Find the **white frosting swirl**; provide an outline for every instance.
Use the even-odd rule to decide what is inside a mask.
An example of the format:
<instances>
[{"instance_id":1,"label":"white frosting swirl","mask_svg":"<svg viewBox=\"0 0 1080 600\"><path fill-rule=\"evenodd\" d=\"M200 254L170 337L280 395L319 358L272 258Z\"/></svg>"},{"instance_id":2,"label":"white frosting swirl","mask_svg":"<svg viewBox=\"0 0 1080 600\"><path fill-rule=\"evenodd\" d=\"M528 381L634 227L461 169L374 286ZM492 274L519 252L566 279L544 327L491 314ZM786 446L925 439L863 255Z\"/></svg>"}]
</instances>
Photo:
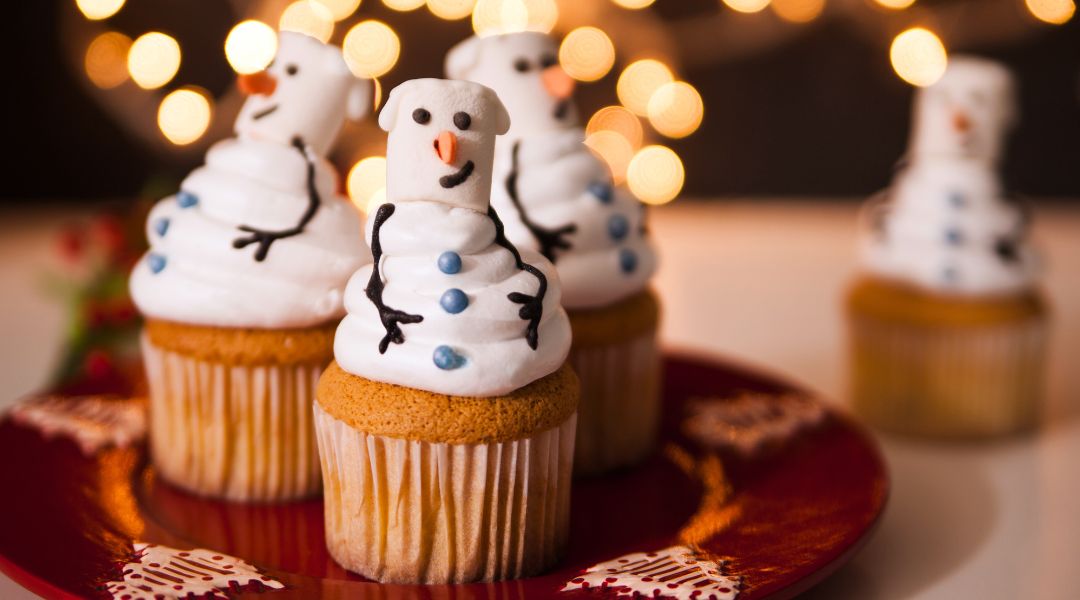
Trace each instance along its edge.
<instances>
[{"instance_id":1,"label":"white frosting swirl","mask_svg":"<svg viewBox=\"0 0 1080 600\"><path fill-rule=\"evenodd\" d=\"M241 225L275 232L295 227L309 206L308 160L294 147L248 139L228 139L214 145L207 154L206 164L190 174L181 185L181 192L158 202L150 214L146 227L151 251L135 266L130 283L132 296L141 313L152 318L207 326L269 328L291 328L317 325L339 318L343 312L342 292L349 275L371 258L361 237L362 219L351 203L335 193L336 177L333 167L323 159L314 159L314 184L320 199L319 208L300 234L273 241L264 261L255 261L256 243L241 249L234 248L233 241L251 235L239 229Z\"/></svg>"},{"instance_id":2,"label":"white frosting swirl","mask_svg":"<svg viewBox=\"0 0 1080 600\"><path fill-rule=\"evenodd\" d=\"M644 229L645 207L622 190L612 187L609 169L583 144L584 132L577 127L519 139L501 138L497 143L492 203L505 223L507 235L518 247L541 252L540 244L524 222L507 189L507 178L514 169L513 151L517 144L517 192L520 203L530 221L552 231L572 224L577 229L563 238L571 244L569 250L555 249L555 261L563 286L563 305L574 310L606 306L644 290L657 265L655 251Z\"/></svg>"},{"instance_id":3,"label":"white frosting swirl","mask_svg":"<svg viewBox=\"0 0 1080 600\"><path fill-rule=\"evenodd\" d=\"M387 307L423 317L421 322L401 325L404 343L390 343L385 353L379 353L379 345L386 332L375 304L366 293L374 266L364 266L351 278L344 296L347 313L335 337L335 358L345 371L371 379L446 394L473 396L494 396L508 393L557 370L564 362L570 346L570 327L565 311L560 306L560 282L549 262L529 252L522 252L523 260L541 270L548 280L535 350L529 346L525 335L528 323L519 314L522 305L510 301L507 296L515 292L535 296L539 279L518 267L511 252L495 243L496 228L488 216L473 210L433 202L415 201L394 203L395 211L382 225L379 236L383 253L380 269L385 285L381 299ZM467 298L467 306L457 314L446 311L439 301L449 289L460 289ZM441 368L433 358L438 348L445 346L464 362L456 368ZM461 259L460 271L446 274L439 266L439 257L445 252L455 252Z\"/></svg>"}]
</instances>

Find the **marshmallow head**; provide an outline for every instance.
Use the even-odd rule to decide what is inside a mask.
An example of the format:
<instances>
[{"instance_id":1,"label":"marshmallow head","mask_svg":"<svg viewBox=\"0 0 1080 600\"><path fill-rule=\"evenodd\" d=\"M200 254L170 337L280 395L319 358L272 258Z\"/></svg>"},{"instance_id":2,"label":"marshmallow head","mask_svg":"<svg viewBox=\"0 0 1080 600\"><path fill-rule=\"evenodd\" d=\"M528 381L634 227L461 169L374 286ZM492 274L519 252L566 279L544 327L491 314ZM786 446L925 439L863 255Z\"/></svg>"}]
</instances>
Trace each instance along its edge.
<instances>
[{"instance_id":1,"label":"marshmallow head","mask_svg":"<svg viewBox=\"0 0 1080 600\"><path fill-rule=\"evenodd\" d=\"M944 76L935 84L919 91L915 101L911 153L912 159L941 157L974 159L992 163L998 162L1003 153L1006 134L1016 122L1017 112L1014 81L1011 73L1003 66L993 61L972 57L959 56L951 58Z\"/></svg>"},{"instance_id":2,"label":"marshmallow head","mask_svg":"<svg viewBox=\"0 0 1080 600\"><path fill-rule=\"evenodd\" d=\"M510 120L505 108L493 90L472 82L432 79L417 79L403 83L393 90L379 116L380 127L389 132L387 144L387 200L393 202L421 200L437 202L487 213L490 197L495 141L496 136L506 133L510 126Z\"/></svg>"},{"instance_id":3,"label":"marshmallow head","mask_svg":"<svg viewBox=\"0 0 1080 600\"><path fill-rule=\"evenodd\" d=\"M521 32L501 35L470 38L454 47L447 55L445 68L448 77L476 82L494 89L513 117L513 127L508 135L515 138L578 126L579 121L577 110L572 99L574 82L558 64L558 46L555 40L545 34L537 32Z\"/></svg>"},{"instance_id":4,"label":"marshmallow head","mask_svg":"<svg viewBox=\"0 0 1080 600\"><path fill-rule=\"evenodd\" d=\"M243 106L236 121L235 130L240 137L289 144L298 137L321 156L325 156L346 119L359 120L371 112L375 90L371 81L356 78L347 67L340 49L299 33L283 31L279 37L279 48L275 59L264 72L239 76L240 89L250 96Z\"/></svg>"}]
</instances>

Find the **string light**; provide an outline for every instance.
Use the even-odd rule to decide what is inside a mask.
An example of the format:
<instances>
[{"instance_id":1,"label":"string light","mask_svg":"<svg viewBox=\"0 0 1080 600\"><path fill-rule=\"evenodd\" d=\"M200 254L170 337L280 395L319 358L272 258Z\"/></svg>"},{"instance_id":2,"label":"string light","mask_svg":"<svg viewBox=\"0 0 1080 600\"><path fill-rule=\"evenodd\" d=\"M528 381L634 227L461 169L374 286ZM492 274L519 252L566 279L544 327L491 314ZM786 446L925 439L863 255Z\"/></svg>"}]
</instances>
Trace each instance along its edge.
<instances>
[{"instance_id":1,"label":"string light","mask_svg":"<svg viewBox=\"0 0 1080 600\"><path fill-rule=\"evenodd\" d=\"M271 27L260 21L254 20L246 20L234 26L227 36L225 43L225 52L228 62L237 73L244 74L254 73L265 69L273 59L277 50L277 35Z\"/></svg>"},{"instance_id":2,"label":"string light","mask_svg":"<svg viewBox=\"0 0 1080 600\"><path fill-rule=\"evenodd\" d=\"M636 153L630 162L627 173L627 183L630 190L637 198L646 203L655 205L667 203L675 198L682 189L685 178L685 171L681 160L673 150L664 146L652 145L643 148Z\"/></svg>"},{"instance_id":3,"label":"string light","mask_svg":"<svg viewBox=\"0 0 1080 600\"><path fill-rule=\"evenodd\" d=\"M825 0L772 0L771 5L774 12L781 18L787 21L795 23L805 23L811 21L820 15L824 8L825 4Z\"/></svg>"},{"instance_id":4,"label":"string light","mask_svg":"<svg viewBox=\"0 0 1080 600\"><path fill-rule=\"evenodd\" d=\"M435 16L445 20L456 20L468 17L472 12L477 0L427 0L427 6L429 11Z\"/></svg>"},{"instance_id":5,"label":"string light","mask_svg":"<svg viewBox=\"0 0 1080 600\"><path fill-rule=\"evenodd\" d=\"M303 33L325 43L331 38L334 28L334 19L328 8L323 4L306 0L296 0L285 8L279 20L279 30Z\"/></svg>"},{"instance_id":6,"label":"string light","mask_svg":"<svg viewBox=\"0 0 1080 600\"><path fill-rule=\"evenodd\" d=\"M381 191L381 198L385 199L386 171L386 159L382 156L369 156L357 162L349 171L346 185L348 194L353 203L362 211L369 214L379 200Z\"/></svg>"},{"instance_id":7,"label":"string light","mask_svg":"<svg viewBox=\"0 0 1080 600\"><path fill-rule=\"evenodd\" d=\"M618 106L607 106L597 111L589 120L586 129L586 136L603 131L615 132L625 138L631 147L631 152L642 144L643 138L643 129L638 117L624 107Z\"/></svg>"},{"instance_id":8,"label":"string light","mask_svg":"<svg viewBox=\"0 0 1080 600\"><path fill-rule=\"evenodd\" d=\"M110 17L117 13L125 4L125 0L76 0L77 7L88 20L102 20Z\"/></svg>"},{"instance_id":9,"label":"string light","mask_svg":"<svg viewBox=\"0 0 1080 600\"><path fill-rule=\"evenodd\" d=\"M382 0L384 5L393 10L404 12L414 10L425 5L425 0Z\"/></svg>"},{"instance_id":10,"label":"string light","mask_svg":"<svg viewBox=\"0 0 1080 600\"><path fill-rule=\"evenodd\" d=\"M87 75L93 84L102 89L108 89L113 88L125 82L128 78L128 73L126 60L132 41L129 37L118 32L110 31L98 35L87 48L84 60L84 64Z\"/></svg>"},{"instance_id":11,"label":"string light","mask_svg":"<svg viewBox=\"0 0 1080 600\"><path fill-rule=\"evenodd\" d=\"M756 13L761 11L767 7L771 0L723 0L724 4L735 11L743 13Z\"/></svg>"},{"instance_id":12,"label":"string light","mask_svg":"<svg viewBox=\"0 0 1080 600\"><path fill-rule=\"evenodd\" d=\"M559 61L564 70L572 77L581 81L595 81L601 79L611 70L615 60L615 48L609 37L600 29L587 26L576 28L567 34L560 45L559 54Z\"/></svg>"},{"instance_id":13,"label":"string light","mask_svg":"<svg viewBox=\"0 0 1080 600\"><path fill-rule=\"evenodd\" d=\"M651 59L643 59L632 63L625 68L617 81L616 92L621 103L637 115L646 116L648 111L648 103L654 92L663 85L673 81L673 76L669 68L659 61Z\"/></svg>"},{"instance_id":14,"label":"string light","mask_svg":"<svg viewBox=\"0 0 1080 600\"><path fill-rule=\"evenodd\" d=\"M617 185L625 181L628 167L634 155L634 149L626 138L614 131L601 130L587 136L584 143L607 164L611 172L613 180Z\"/></svg>"},{"instance_id":15,"label":"string light","mask_svg":"<svg viewBox=\"0 0 1080 600\"><path fill-rule=\"evenodd\" d=\"M912 5L916 0L875 0L879 5L896 10L904 9Z\"/></svg>"},{"instance_id":16,"label":"string light","mask_svg":"<svg viewBox=\"0 0 1080 600\"><path fill-rule=\"evenodd\" d=\"M1075 12L1076 6L1074 0L1025 0L1026 5L1031 14L1038 19L1047 23L1060 25L1069 21Z\"/></svg>"},{"instance_id":17,"label":"string light","mask_svg":"<svg viewBox=\"0 0 1080 600\"><path fill-rule=\"evenodd\" d=\"M193 87L186 87L171 92L160 103L157 116L158 127L170 142L176 145L190 144L200 138L208 128L212 114L211 100L203 90Z\"/></svg>"},{"instance_id":18,"label":"string light","mask_svg":"<svg viewBox=\"0 0 1080 600\"><path fill-rule=\"evenodd\" d=\"M395 32L385 23L375 20L367 20L359 23L349 30L343 42L343 54L346 62L352 72L358 77L375 78L387 73L396 63L400 55L400 41Z\"/></svg>"},{"instance_id":19,"label":"string light","mask_svg":"<svg viewBox=\"0 0 1080 600\"><path fill-rule=\"evenodd\" d=\"M904 80L913 85L921 87L932 85L944 74L947 66L947 52L941 40L932 32L924 28L911 28L897 35L890 46L890 59L895 72Z\"/></svg>"},{"instance_id":20,"label":"string light","mask_svg":"<svg viewBox=\"0 0 1080 600\"><path fill-rule=\"evenodd\" d=\"M648 102L648 117L651 124L658 132L670 138L684 138L698 129L703 117L703 104L701 96L695 88L688 83L680 81L665 84L655 91Z\"/></svg>"},{"instance_id":21,"label":"string light","mask_svg":"<svg viewBox=\"0 0 1080 600\"><path fill-rule=\"evenodd\" d=\"M635 10L647 7L653 4L656 0L612 0L618 5L624 8Z\"/></svg>"},{"instance_id":22,"label":"string light","mask_svg":"<svg viewBox=\"0 0 1080 600\"><path fill-rule=\"evenodd\" d=\"M127 62L128 70L132 79L136 84L145 89L154 89L162 86L169 82L174 77L178 70L181 62L181 48L175 39L163 33L157 32L149 32L136 39L132 44L128 53Z\"/></svg>"},{"instance_id":23,"label":"string light","mask_svg":"<svg viewBox=\"0 0 1080 600\"><path fill-rule=\"evenodd\" d=\"M313 3L321 4L329 11L335 21L340 21L352 15L359 7L362 0L307 0Z\"/></svg>"}]
</instances>

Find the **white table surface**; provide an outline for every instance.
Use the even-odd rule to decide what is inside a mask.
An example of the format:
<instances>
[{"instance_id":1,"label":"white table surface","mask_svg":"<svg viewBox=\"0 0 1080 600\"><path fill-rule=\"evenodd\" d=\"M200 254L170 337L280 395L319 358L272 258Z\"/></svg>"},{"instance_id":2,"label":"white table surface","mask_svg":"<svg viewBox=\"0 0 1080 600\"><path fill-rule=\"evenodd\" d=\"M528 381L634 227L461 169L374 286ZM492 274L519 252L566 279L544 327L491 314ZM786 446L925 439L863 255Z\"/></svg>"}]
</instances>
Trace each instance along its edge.
<instances>
[{"instance_id":1,"label":"white table surface","mask_svg":"<svg viewBox=\"0 0 1080 600\"><path fill-rule=\"evenodd\" d=\"M1080 368L1075 357L1080 356L1080 210L1047 204L1039 209L1034 237L1046 256L1045 288L1055 313L1049 374L1048 423L1039 434L992 443L943 444L880 436L892 477L892 492L884 519L872 539L851 562L806 596L814 598L1018 598L1055 599L1080 598ZM664 340L671 348L693 348L757 365L801 383L842 406L845 399L845 368L841 297L854 272L855 204L834 202L732 199L705 203L682 200L653 212L652 228L664 258L656 282L665 302ZM0 407L43 384L58 353L63 333L63 312L40 292L41 273L49 263L56 232L64 221L55 210L0 213ZM0 575L0 598L17 599L34 597Z\"/></svg>"}]
</instances>

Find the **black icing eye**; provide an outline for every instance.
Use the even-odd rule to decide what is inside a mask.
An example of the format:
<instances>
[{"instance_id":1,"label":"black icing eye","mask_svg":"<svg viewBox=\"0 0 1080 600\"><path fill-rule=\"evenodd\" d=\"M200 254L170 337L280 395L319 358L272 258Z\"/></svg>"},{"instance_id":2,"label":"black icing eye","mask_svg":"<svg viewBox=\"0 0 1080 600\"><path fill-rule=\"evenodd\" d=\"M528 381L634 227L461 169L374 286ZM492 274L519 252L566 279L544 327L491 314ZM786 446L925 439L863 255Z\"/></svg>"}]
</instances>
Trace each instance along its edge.
<instances>
[{"instance_id":1,"label":"black icing eye","mask_svg":"<svg viewBox=\"0 0 1080 600\"><path fill-rule=\"evenodd\" d=\"M557 65L557 60L555 56L551 54L544 54L540 59L540 66L545 69Z\"/></svg>"},{"instance_id":2,"label":"black icing eye","mask_svg":"<svg viewBox=\"0 0 1080 600\"><path fill-rule=\"evenodd\" d=\"M526 72L530 70L530 64L526 59L522 58L518 58L514 63L514 69L519 72L522 73Z\"/></svg>"},{"instance_id":3,"label":"black icing eye","mask_svg":"<svg viewBox=\"0 0 1080 600\"><path fill-rule=\"evenodd\" d=\"M417 108L412 114L413 120L417 123L422 125L426 125L431 119L431 115L429 111L425 109L421 108Z\"/></svg>"},{"instance_id":4,"label":"black icing eye","mask_svg":"<svg viewBox=\"0 0 1080 600\"><path fill-rule=\"evenodd\" d=\"M294 64L287 65L285 70L288 76L292 76L297 74L299 70L298 66Z\"/></svg>"},{"instance_id":5,"label":"black icing eye","mask_svg":"<svg viewBox=\"0 0 1080 600\"><path fill-rule=\"evenodd\" d=\"M470 115L464 112L457 112L453 117L453 121L456 127L461 130L468 130L471 124L471 119Z\"/></svg>"}]
</instances>

